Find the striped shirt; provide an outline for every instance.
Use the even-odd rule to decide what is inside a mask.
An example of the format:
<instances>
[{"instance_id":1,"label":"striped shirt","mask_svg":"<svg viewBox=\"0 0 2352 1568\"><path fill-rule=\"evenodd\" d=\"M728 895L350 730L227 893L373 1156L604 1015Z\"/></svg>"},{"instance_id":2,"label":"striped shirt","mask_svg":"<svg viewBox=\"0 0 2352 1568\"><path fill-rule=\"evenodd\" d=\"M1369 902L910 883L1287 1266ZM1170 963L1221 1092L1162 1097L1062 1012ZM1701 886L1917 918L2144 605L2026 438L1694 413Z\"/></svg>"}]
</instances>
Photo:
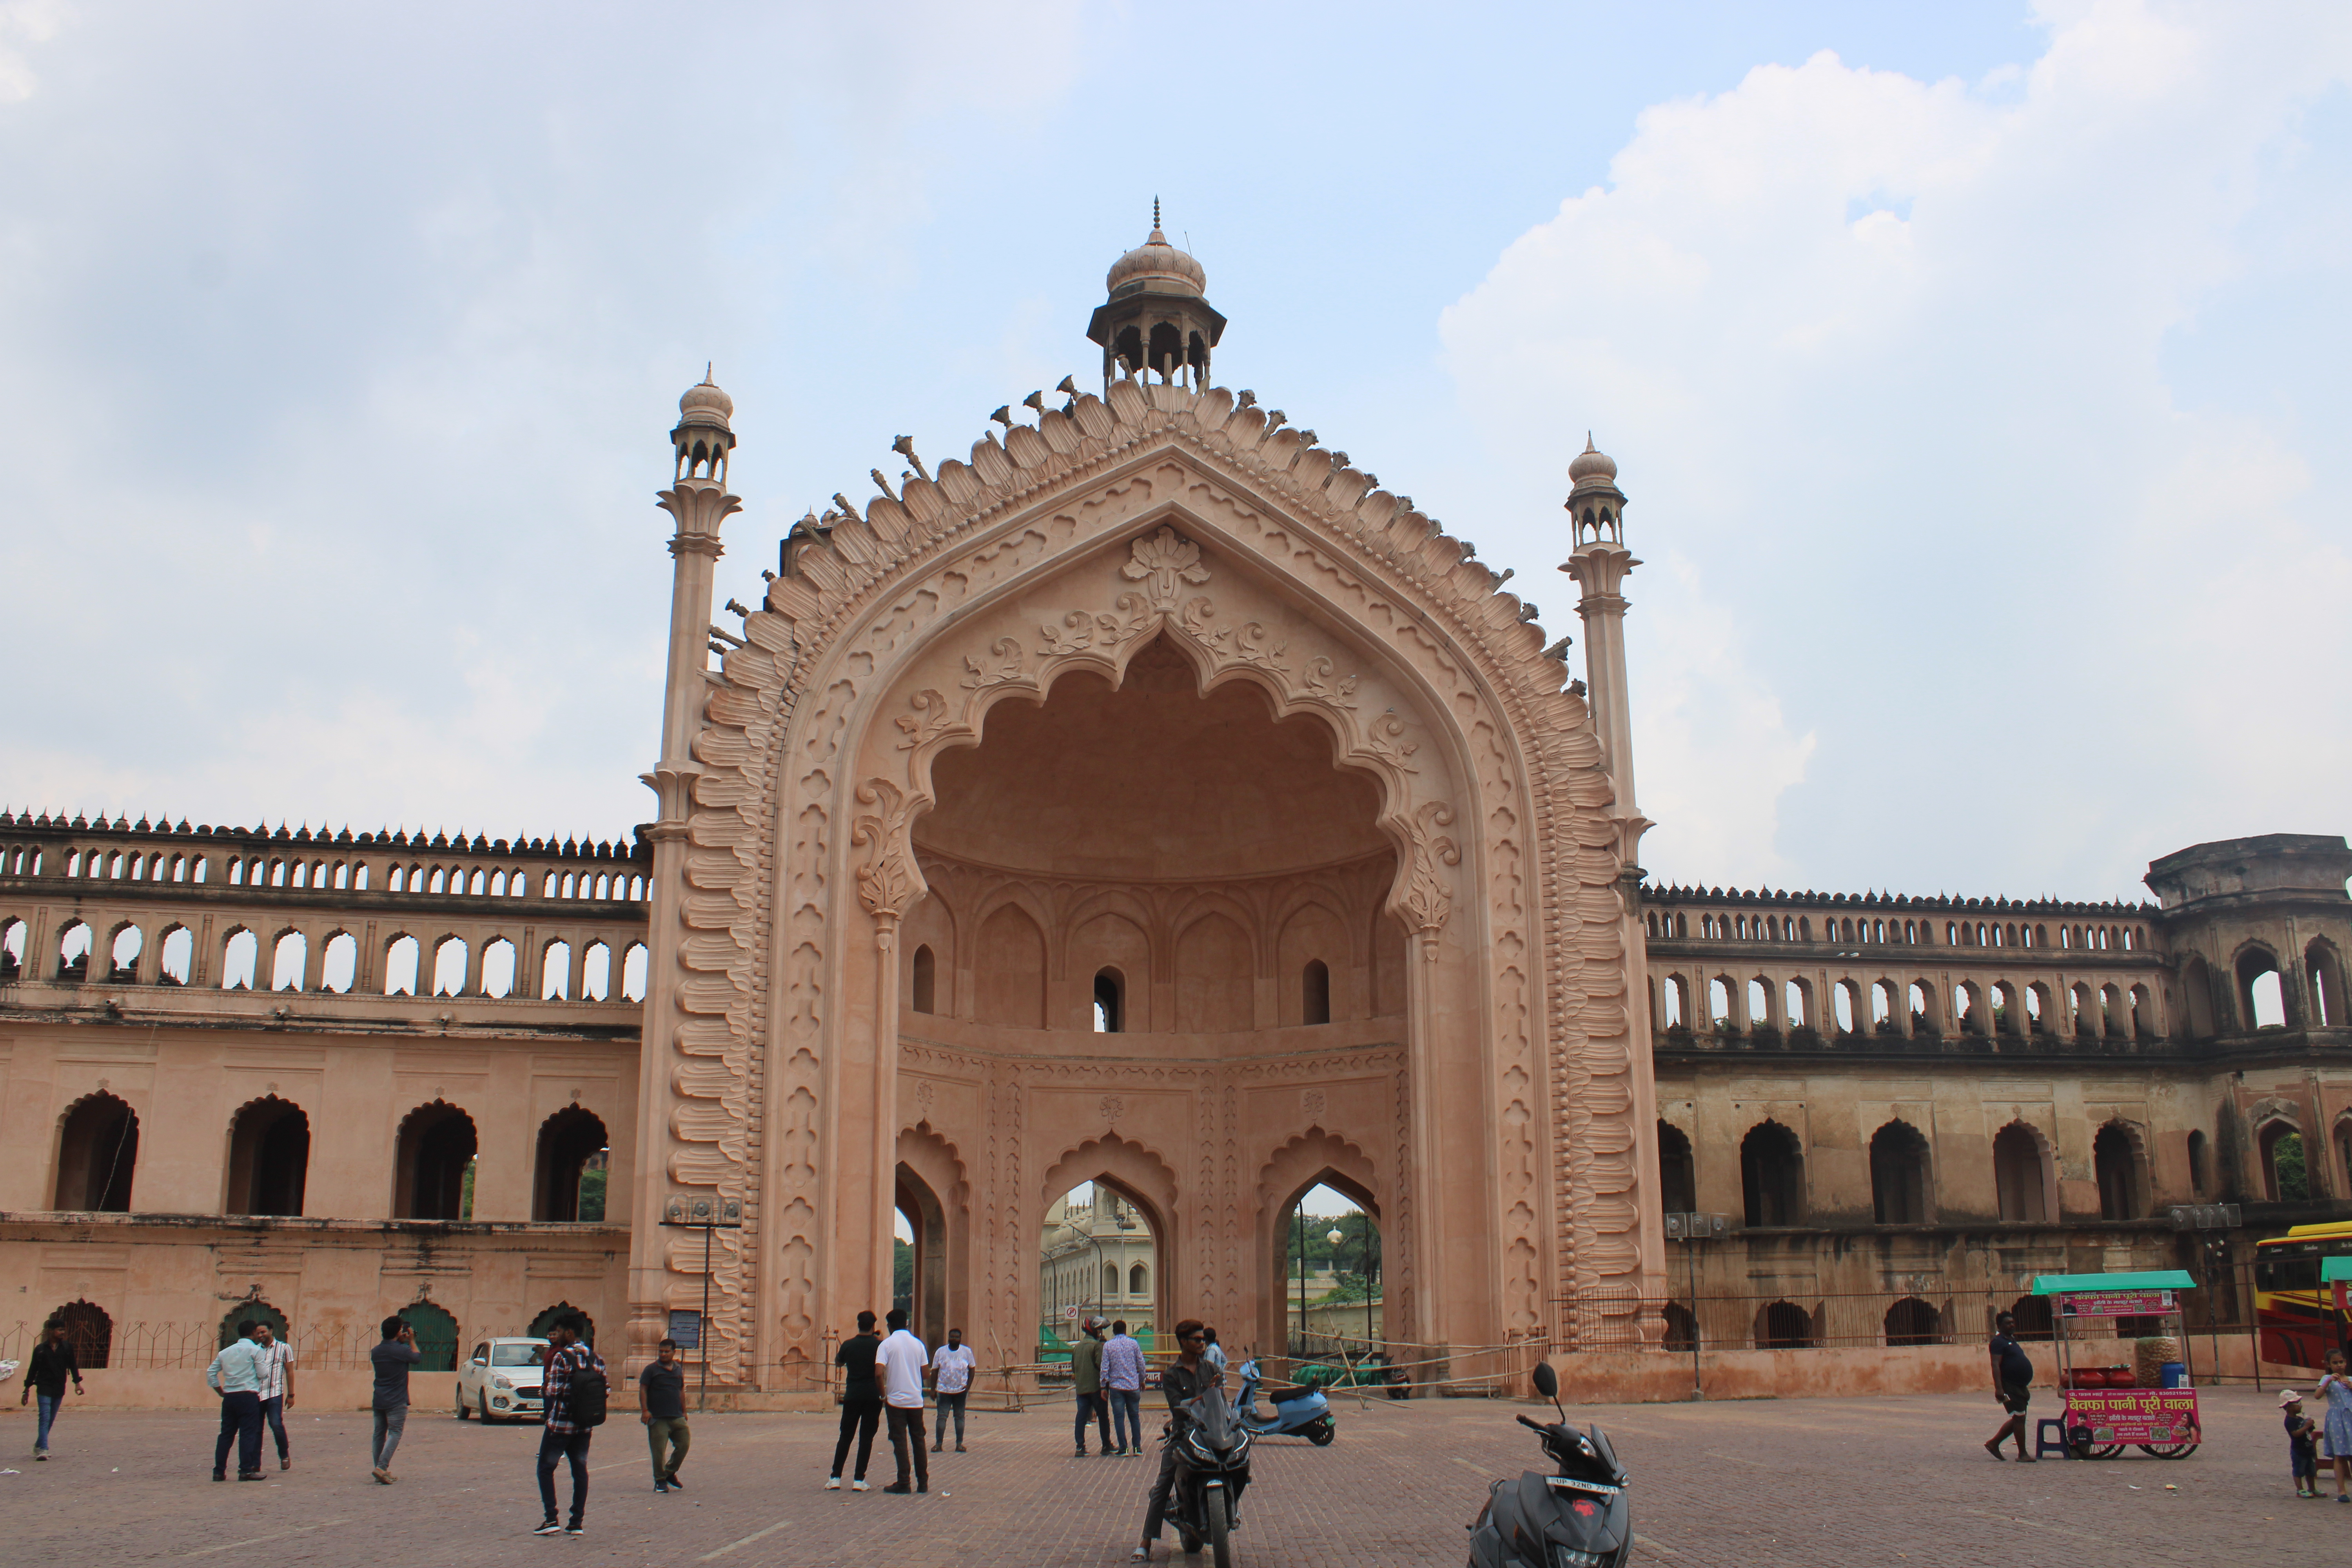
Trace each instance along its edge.
<instances>
[{"instance_id":1,"label":"striped shirt","mask_svg":"<svg viewBox=\"0 0 2352 1568\"><path fill-rule=\"evenodd\" d=\"M287 1391L285 1373L296 1365L290 1346L280 1341L276 1341L265 1347L256 1343L261 1358L261 1378L260 1395L265 1401L284 1396Z\"/></svg>"}]
</instances>

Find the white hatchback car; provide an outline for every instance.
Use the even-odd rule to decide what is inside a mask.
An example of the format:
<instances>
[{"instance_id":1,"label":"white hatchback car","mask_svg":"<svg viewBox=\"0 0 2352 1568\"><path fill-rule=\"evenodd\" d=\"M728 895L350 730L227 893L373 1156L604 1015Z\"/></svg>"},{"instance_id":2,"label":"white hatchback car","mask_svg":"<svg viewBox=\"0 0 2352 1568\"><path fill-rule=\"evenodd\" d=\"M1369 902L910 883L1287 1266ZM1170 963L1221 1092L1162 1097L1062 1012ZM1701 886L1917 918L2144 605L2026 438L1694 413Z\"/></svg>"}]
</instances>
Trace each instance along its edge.
<instances>
[{"instance_id":1,"label":"white hatchback car","mask_svg":"<svg viewBox=\"0 0 2352 1568\"><path fill-rule=\"evenodd\" d=\"M469 1359L459 1366L456 1382L456 1415L460 1420L478 1415L486 1424L501 1419L543 1419L542 1385L550 1342L541 1338L496 1338L477 1344Z\"/></svg>"}]
</instances>

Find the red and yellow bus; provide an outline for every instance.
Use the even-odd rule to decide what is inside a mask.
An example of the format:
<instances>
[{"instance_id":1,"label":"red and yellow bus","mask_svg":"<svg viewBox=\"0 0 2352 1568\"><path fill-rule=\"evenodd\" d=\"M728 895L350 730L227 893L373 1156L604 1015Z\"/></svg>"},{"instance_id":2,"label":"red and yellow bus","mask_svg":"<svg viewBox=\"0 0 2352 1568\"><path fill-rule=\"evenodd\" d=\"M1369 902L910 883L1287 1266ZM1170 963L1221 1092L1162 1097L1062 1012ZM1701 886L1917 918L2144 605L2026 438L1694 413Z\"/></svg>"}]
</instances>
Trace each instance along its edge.
<instances>
[{"instance_id":1,"label":"red and yellow bus","mask_svg":"<svg viewBox=\"0 0 2352 1568\"><path fill-rule=\"evenodd\" d=\"M2323 1286L2320 1277L2323 1258L2352 1255L2352 1221L2294 1226L2285 1236L2258 1241L2254 1268L2255 1312L2263 1359L2273 1363L2309 1368L2322 1367L2326 1350L2344 1345L2348 1326L2336 1309L2335 1287Z\"/></svg>"}]
</instances>

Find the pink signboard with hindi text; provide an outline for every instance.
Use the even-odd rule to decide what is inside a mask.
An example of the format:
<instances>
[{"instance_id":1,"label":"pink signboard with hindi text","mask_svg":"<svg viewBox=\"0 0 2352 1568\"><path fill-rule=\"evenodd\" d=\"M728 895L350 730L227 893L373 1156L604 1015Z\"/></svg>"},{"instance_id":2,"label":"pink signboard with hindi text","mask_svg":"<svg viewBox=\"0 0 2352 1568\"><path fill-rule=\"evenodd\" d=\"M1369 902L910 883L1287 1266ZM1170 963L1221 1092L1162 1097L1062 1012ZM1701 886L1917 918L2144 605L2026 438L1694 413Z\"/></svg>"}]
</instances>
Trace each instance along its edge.
<instances>
[{"instance_id":1,"label":"pink signboard with hindi text","mask_svg":"<svg viewBox=\"0 0 2352 1568\"><path fill-rule=\"evenodd\" d=\"M2161 1315L2174 1310L2173 1292L2168 1289L2078 1293L2063 1296L2058 1300L2061 1317L2094 1318Z\"/></svg>"},{"instance_id":2,"label":"pink signboard with hindi text","mask_svg":"<svg viewBox=\"0 0 2352 1568\"><path fill-rule=\"evenodd\" d=\"M2068 1429L2087 1426L2094 1445L2118 1443L2163 1445L2199 1439L2196 1393L2192 1390L2138 1389L2135 1390L2069 1390L2065 1394Z\"/></svg>"}]
</instances>

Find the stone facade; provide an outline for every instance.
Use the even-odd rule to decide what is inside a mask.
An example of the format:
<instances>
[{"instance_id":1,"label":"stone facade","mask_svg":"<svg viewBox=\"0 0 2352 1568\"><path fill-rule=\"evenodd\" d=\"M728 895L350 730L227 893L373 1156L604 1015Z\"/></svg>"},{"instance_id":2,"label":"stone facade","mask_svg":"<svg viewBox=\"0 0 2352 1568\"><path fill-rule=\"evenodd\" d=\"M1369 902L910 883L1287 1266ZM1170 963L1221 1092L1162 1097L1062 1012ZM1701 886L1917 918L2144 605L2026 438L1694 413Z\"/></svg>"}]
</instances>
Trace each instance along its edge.
<instances>
[{"instance_id":1,"label":"stone facade","mask_svg":"<svg viewBox=\"0 0 2352 1568\"><path fill-rule=\"evenodd\" d=\"M990 1361L1027 1360L1048 1301L1037 1246L1053 1206L1083 1182L1139 1215L1158 1250L1139 1318L1206 1317L1235 1344L1282 1341L1284 1216L1318 1182L1349 1194L1383 1231L1383 1331L1443 1373L1504 1365L1506 1348L1655 1346L1681 1273L1661 1213L1711 1207L1754 1219L1708 1270L1816 1291L2057 1257L2163 1253L2158 1205L2246 1192L2280 1128L2333 1130L2352 1095L2333 1075L2347 928L2341 840L2242 840L2159 862L2157 909L1642 892L1622 589L1632 569L1614 464L1589 447L1570 464L1569 540L1590 689L1475 550L1255 396L1213 385L1203 274L1157 231L1110 275L1102 392L1034 393L935 474L901 437L905 472L792 530L761 605L709 619L733 449L732 401L708 379L681 398L671 488L672 621L654 818L625 847L0 819L0 1273L34 1321L69 1300L128 1322L208 1323L253 1301L352 1335L389 1309L430 1302L466 1336L518 1331L556 1301L586 1308L634 1365L678 1312L703 1310L710 1384L744 1403L818 1400L832 1337L889 1292L894 1210L916 1231L918 1328L961 1327ZM2262 963L2287 971L2285 1028L2247 1026ZM608 1180L603 1217L582 1217L583 1170ZM2323 1191L2352 1192L2339 1152Z\"/></svg>"}]
</instances>

